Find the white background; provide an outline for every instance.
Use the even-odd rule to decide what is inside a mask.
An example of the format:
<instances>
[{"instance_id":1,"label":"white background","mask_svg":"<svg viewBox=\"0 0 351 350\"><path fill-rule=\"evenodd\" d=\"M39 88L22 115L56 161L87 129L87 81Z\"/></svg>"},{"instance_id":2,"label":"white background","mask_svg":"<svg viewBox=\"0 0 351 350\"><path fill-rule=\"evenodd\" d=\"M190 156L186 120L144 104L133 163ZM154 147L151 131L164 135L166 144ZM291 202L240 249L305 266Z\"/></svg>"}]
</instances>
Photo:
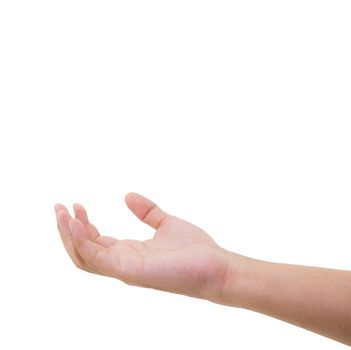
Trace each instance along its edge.
<instances>
[{"instance_id":1,"label":"white background","mask_svg":"<svg viewBox=\"0 0 351 350\"><path fill-rule=\"evenodd\" d=\"M248 256L273 261L350 269L351 195L351 101L351 6L348 1L54 1L31 1L1 0L0 5L0 124L1 179L0 186L1 283L0 318L1 325L0 348L5 349L196 349L204 348L237 349L343 349L343 345L285 323L248 311L212 304L206 301L129 286L116 280L86 273L75 268L65 252L56 229L53 207L57 201L69 205L76 201L87 205L92 220L103 233L121 238L147 239L154 231L138 221L124 205L124 195L132 190L150 197L164 209L205 229L223 247Z\"/></svg>"}]
</instances>

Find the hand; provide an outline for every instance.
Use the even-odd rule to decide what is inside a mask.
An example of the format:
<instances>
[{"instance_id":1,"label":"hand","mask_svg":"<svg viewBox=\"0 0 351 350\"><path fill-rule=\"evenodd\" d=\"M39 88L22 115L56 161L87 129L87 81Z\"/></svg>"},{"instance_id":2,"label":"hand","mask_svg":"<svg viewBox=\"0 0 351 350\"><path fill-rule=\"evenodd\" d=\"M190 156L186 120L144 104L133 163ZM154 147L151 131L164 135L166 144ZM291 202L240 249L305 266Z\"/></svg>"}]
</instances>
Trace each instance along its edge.
<instances>
[{"instance_id":1,"label":"hand","mask_svg":"<svg viewBox=\"0 0 351 350\"><path fill-rule=\"evenodd\" d=\"M128 284L157 289L216 301L220 301L220 296L229 262L228 256L225 250L219 247L211 237L201 229L187 222L166 213L155 204L144 197L135 193L129 193L126 197L126 203L129 208L140 220L154 228L156 231L153 238L145 241L129 240L118 240L111 237L101 236L95 226L89 222L85 209L79 204L74 204L75 219L72 219L67 209L61 203L55 206L58 227L64 245L69 255L77 267L86 271L117 278Z\"/></svg>"},{"instance_id":2,"label":"hand","mask_svg":"<svg viewBox=\"0 0 351 350\"><path fill-rule=\"evenodd\" d=\"M228 251L219 247L209 235L199 228L187 222L166 213L149 200L135 193L131 193L126 196L126 204L139 219L156 230L153 238L145 241L129 240L118 240L111 237L101 236L95 226L90 223L85 209L79 204L74 205L75 219L71 218L67 209L61 203L55 206L59 231L66 250L77 267L90 272L117 278L128 284L151 288L207 299L218 303L245 308L283 320L345 343L351 346L351 308L350 297L351 293L350 272L294 265L272 263L249 258Z\"/></svg>"}]
</instances>

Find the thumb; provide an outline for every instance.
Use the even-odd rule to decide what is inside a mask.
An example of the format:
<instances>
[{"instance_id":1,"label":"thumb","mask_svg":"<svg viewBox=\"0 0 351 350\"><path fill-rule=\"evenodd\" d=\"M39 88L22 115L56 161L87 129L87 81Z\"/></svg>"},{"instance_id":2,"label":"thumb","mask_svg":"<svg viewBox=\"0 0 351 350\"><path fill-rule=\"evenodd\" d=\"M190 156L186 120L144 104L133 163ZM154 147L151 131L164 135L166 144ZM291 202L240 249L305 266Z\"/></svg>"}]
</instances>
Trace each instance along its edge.
<instances>
[{"instance_id":1,"label":"thumb","mask_svg":"<svg viewBox=\"0 0 351 350\"><path fill-rule=\"evenodd\" d=\"M170 215L165 212L161 209L154 203L150 200L136 193L130 193L126 194L125 201L127 206L141 221L157 230L162 224Z\"/></svg>"}]
</instances>

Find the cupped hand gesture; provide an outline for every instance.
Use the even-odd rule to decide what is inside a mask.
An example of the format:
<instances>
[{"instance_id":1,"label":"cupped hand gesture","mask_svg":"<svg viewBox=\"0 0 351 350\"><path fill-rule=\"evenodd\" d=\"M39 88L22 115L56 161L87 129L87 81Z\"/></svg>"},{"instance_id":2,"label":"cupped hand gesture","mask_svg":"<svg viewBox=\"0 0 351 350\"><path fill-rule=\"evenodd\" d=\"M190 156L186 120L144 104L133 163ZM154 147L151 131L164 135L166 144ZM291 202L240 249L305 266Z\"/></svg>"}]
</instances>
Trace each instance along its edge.
<instances>
[{"instance_id":1,"label":"cupped hand gesture","mask_svg":"<svg viewBox=\"0 0 351 350\"><path fill-rule=\"evenodd\" d=\"M75 218L71 217L66 207L59 203L55 207L58 228L64 245L69 255L77 267L86 271L116 278L128 284L151 288L197 297L213 300L219 298L228 265L228 258L225 250L218 246L208 234L198 227L165 212L149 199L135 193L129 193L125 199L128 207L141 221L153 227L156 231L153 238L145 241L131 240L120 240L110 237L101 235L94 225L90 223L85 209L79 203L73 206Z\"/></svg>"}]
</instances>

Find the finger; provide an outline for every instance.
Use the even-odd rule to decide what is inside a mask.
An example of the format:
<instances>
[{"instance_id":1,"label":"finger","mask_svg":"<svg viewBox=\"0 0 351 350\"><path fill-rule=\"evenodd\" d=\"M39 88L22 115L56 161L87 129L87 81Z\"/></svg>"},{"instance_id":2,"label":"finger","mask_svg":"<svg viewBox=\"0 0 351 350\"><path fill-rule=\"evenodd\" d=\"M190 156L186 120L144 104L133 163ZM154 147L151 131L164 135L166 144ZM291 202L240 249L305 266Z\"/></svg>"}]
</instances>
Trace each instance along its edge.
<instances>
[{"instance_id":1,"label":"finger","mask_svg":"<svg viewBox=\"0 0 351 350\"><path fill-rule=\"evenodd\" d=\"M101 236L99 232L95 226L91 223L89 221L87 213L85 209L81 204L75 203L73 206L75 217L81 221L84 225L87 231L87 233L90 239L102 245L103 247L108 248L115 244L117 241L117 239L111 237L105 236Z\"/></svg>"},{"instance_id":2,"label":"finger","mask_svg":"<svg viewBox=\"0 0 351 350\"><path fill-rule=\"evenodd\" d=\"M165 221L165 220L171 216L165 212L161 209L152 201L136 193L128 193L125 198L125 201L129 209L143 222L149 225L157 230Z\"/></svg>"},{"instance_id":3,"label":"finger","mask_svg":"<svg viewBox=\"0 0 351 350\"><path fill-rule=\"evenodd\" d=\"M80 220L83 224L88 224L89 222L88 216L86 211L84 207L80 204L79 203L75 203L73 204L73 208L75 215L75 217Z\"/></svg>"},{"instance_id":4,"label":"finger","mask_svg":"<svg viewBox=\"0 0 351 350\"><path fill-rule=\"evenodd\" d=\"M72 234L72 240L75 247L84 261L87 266L91 269L101 274L115 277L120 275L119 261L116 258L109 254L105 247L97 242L90 239L86 229L84 225L80 220L76 219L71 219L69 223Z\"/></svg>"},{"instance_id":5,"label":"finger","mask_svg":"<svg viewBox=\"0 0 351 350\"><path fill-rule=\"evenodd\" d=\"M56 204L55 207L55 212L57 221L57 225L60 233L65 237L71 235L68 223L68 221L71 217L66 207L61 204Z\"/></svg>"},{"instance_id":6,"label":"finger","mask_svg":"<svg viewBox=\"0 0 351 350\"><path fill-rule=\"evenodd\" d=\"M84 224L90 239L95 240L100 236L100 234L97 228L92 224L89 221L87 213L85 209L81 204L75 203L73 206L74 214L75 212L75 217L81 221Z\"/></svg>"},{"instance_id":7,"label":"finger","mask_svg":"<svg viewBox=\"0 0 351 350\"><path fill-rule=\"evenodd\" d=\"M55 205L55 210L57 222L57 226L64 246L67 252L71 259L78 268L91 272L89 268L85 264L84 260L80 256L73 244L72 239L71 232L69 226L69 221L71 217L66 207L61 204Z\"/></svg>"}]
</instances>

